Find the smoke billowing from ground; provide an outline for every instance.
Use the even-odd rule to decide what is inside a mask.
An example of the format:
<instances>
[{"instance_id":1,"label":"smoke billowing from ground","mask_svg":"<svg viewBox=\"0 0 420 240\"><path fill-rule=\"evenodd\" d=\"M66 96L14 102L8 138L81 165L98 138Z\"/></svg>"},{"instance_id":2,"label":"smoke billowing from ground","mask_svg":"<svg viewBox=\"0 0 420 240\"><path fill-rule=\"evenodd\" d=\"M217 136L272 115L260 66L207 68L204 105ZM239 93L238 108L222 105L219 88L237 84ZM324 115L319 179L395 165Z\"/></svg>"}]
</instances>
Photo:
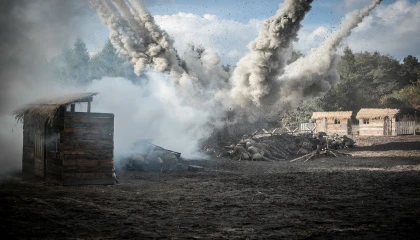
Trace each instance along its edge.
<instances>
[{"instance_id":1,"label":"smoke billowing from ground","mask_svg":"<svg viewBox=\"0 0 420 240\"><path fill-rule=\"evenodd\" d=\"M220 66L220 57L210 49L192 47L180 57L173 47L173 40L157 26L145 7L135 0L92 0L91 4L110 31L109 37L114 47L131 60L137 74L145 73L149 83L141 85L135 85L127 80L118 78L106 78L94 81L87 89L64 89L56 84L45 57L53 55L75 38L79 30L72 20L75 16L80 17L88 7L85 1L62 1L58 0L46 2L39 0L31 1L0 1L0 32L2 39L0 43L1 54L0 119L2 126L0 136L2 165L18 169L21 163L22 135L21 127L7 114L20 105L39 98L71 91L100 91L93 103L93 110L97 112L111 112L115 114L115 154L129 153L132 143L141 138L150 138L163 147L181 152L185 156L192 156L199 146L199 141L208 137L216 130L229 124L229 129L243 134L246 127L263 124L266 119L277 115L281 110L306 97L323 95L339 78L335 69L339 59L335 52L341 41L369 12L380 1L376 1L367 8L353 13L343 20L342 27L319 47L306 56L287 66L287 62L302 19L310 9L310 1L296 0L286 0L276 14L266 22L259 36L249 44L250 52L239 61L232 76Z\"/></svg>"},{"instance_id":2,"label":"smoke billowing from ground","mask_svg":"<svg viewBox=\"0 0 420 240\"><path fill-rule=\"evenodd\" d=\"M97 112L109 112L115 114L115 130L114 134L115 150L115 154L118 156L130 153L132 145L136 140L143 139L148 139L153 140L153 143L175 151L181 152L184 157L193 157L197 151L199 140L207 136L210 129L202 129L209 117L209 112L201 109L186 105L177 95L176 89L170 83L169 76L161 73L152 72L148 72L147 77L152 80L142 85L136 85L126 79L120 78L106 78L99 80L95 80L87 90L91 92L101 92L94 100L91 107Z\"/></svg>"},{"instance_id":3,"label":"smoke billowing from ground","mask_svg":"<svg viewBox=\"0 0 420 240\"><path fill-rule=\"evenodd\" d=\"M53 0L49 1L35 0L31 1L21 0L1 0L0 5L0 111L0 166L0 173L16 170L20 170L22 154L22 125L17 123L10 113L21 105L37 98L44 97L53 92L57 94L64 91L55 80L48 63L47 58L59 52L62 47L75 40L80 33L77 20L90 11L89 6L85 1L67 1Z\"/></svg>"}]
</instances>

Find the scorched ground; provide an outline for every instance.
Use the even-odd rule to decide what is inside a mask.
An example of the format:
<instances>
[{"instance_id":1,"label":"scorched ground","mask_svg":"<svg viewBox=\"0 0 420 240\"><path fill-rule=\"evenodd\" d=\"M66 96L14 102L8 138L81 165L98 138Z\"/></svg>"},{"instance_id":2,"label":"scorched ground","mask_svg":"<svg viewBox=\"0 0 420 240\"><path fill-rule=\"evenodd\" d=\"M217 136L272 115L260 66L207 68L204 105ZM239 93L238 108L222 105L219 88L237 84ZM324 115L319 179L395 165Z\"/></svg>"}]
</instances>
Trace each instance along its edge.
<instances>
[{"instance_id":1,"label":"scorched ground","mask_svg":"<svg viewBox=\"0 0 420 240\"><path fill-rule=\"evenodd\" d=\"M375 138L355 139L363 146L350 150L354 157L321 158L305 162L267 162L233 161L226 159L217 159L193 163L206 167L206 172L194 173L182 170L168 174L133 172L119 173L120 185L67 187L51 185L41 180L23 179L18 175L2 179L0 187L0 227L3 237L23 239L59 239L63 238L102 239L147 239L151 238L186 239L257 239L306 239L344 238L359 239L383 238L390 239L415 239L420 233L420 137L406 137Z\"/></svg>"}]
</instances>

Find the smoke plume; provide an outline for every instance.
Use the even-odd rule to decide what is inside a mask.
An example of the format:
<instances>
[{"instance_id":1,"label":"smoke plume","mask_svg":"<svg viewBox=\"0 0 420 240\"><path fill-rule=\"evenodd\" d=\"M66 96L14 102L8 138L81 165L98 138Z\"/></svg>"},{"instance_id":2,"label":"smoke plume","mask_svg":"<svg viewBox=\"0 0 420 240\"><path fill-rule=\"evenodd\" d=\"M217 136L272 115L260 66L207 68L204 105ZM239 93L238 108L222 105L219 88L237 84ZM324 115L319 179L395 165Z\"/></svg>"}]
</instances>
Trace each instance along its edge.
<instances>
[{"instance_id":1,"label":"smoke plume","mask_svg":"<svg viewBox=\"0 0 420 240\"><path fill-rule=\"evenodd\" d=\"M307 55L298 59L285 68L284 74L280 75L278 79L279 85L276 87L278 92L273 99L278 105L283 105L286 103L297 103L299 99L313 97L323 96L333 85L339 81L339 76L336 68L340 58L336 53L337 49L344 38L350 35L351 31L373 10L375 6L379 4L382 0L375 0L373 3L361 10L356 10L345 16L341 23L339 28L333 33L317 48L313 50Z\"/></svg>"},{"instance_id":2,"label":"smoke plume","mask_svg":"<svg viewBox=\"0 0 420 240\"><path fill-rule=\"evenodd\" d=\"M120 51L124 55L128 57L134 66L135 72L138 76L142 73L149 67L158 72L173 71L182 74L182 70L178 64L176 53L174 49L172 40L165 31L161 30L155 23L153 18L147 11L141 3L137 1L130 1L130 4L123 0L107 0L103 1L97 0L91 0L91 5L98 13L101 19L102 23L108 26L110 30L109 37L114 47Z\"/></svg>"},{"instance_id":3,"label":"smoke plume","mask_svg":"<svg viewBox=\"0 0 420 240\"><path fill-rule=\"evenodd\" d=\"M156 25L150 13L136 0L115 0L102 3L92 0L92 6L96 8L111 31L110 38L115 37L120 40L121 52L134 56L141 56L145 58L131 61L143 71L146 66L151 66L153 70L164 71L171 71L171 77L178 84L171 86L177 89L174 98L179 98L181 103L189 107L211 113L207 123L216 128L226 127L226 119L230 128L241 131L257 124L263 124L268 120L278 117L279 113L289 108L293 108L303 98L320 96L326 93L339 79L336 69L337 64L341 58L335 53L341 42L357 24L361 22L380 1L376 0L369 6L362 10L351 13L343 21L339 30L330 36L321 46L289 65L286 64L290 58L292 49L292 42L297 40L297 34L301 26L300 24L306 14L311 8L311 1L305 0L286 0L274 16L267 20L258 37L248 45L249 51L237 64L231 76L220 65L220 57L209 49L191 46L180 60L173 47L173 43L169 36ZM144 48L137 48L132 44L124 44L123 38L129 38L131 42L135 43L139 42L144 43ZM151 47L156 50L156 54L150 54ZM101 5L109 12L101 11ZM159 60L153 60L155 56L159 56ZM108 14L105 18L102 12ZM129 8L132 15L127 13ZM238 126L240 124L248 126Z\"/></svg>"},{"instance_id":4,"label":"smoke plume","mask_svg":"<svg viewBox=\"0 0 420 240\"><path fill-rule=\"evenodd\" d=\"M352 13L344 19L339 30L332 35L318 48L286 67L302 19L310 9L311 1L295 0L286 0L276 14L266 22L258 37L249 44L249 53L240 60L232 75L220 66L220 57L211 49L191 46L180 58L173 46L173 40L154 21L153 17L140 2L133 0L90 0L91 5L97 12L101 20L110 30L109 38L116 49L128 58L135 67L135 73L150 81L141 85L135 85L124 79L106 78L94 81L87 89L64 89L59 86L48 64L47 57L58 53L63 46L68 46L79 34L80 22L74 22L75 17L81 18L89 8L84 1L67 1L61 0L41 1L8 0L0 2L0 49L2 53L0 57L0 123L1 163L4 169L20 169L22 149L22 130L8 114L22 104L36 99L71 91L96 91L100 92L92 107L94 111L115 113L115 152L121 154L128 151L132 143L139 138L153 138L155 143L190 156L198 149L199 140L207 137L216 129L226 127L226 122L239 124L228 129L244 134L243 127L260 125L262 116L273 116L284 108L303 98L322 95L339 79L335 68L339 59L335 53L340 43L380 1L376 0L367 8Z\"/></svg>"},{"instance_id":5,"label":"smoke plume","mask_svg":"<svg viewBox=\"0 0 420 240\"><path fill-rule=\"evenodd\" d=\"M231 95L235 103L241 106L247 106L251 103L257 105L261 105L261 99L270 94L273 82L276 81L276 77L282 70L290 56L290 46L292 41L296 39L297 33L301 26L300 23L303 19L305 15L311 8L310 3L313 1L303 0L286 0L276 14L265 22L264 26L259 35L255 40L248 45L250 51L238 62L231 79L232 83Z\"/></svg>"},{"instance_id":6,"label":"smoke plume","mask_svg":"<svg viewBox=\"0 0 420 240\"><path fill-rule=\"evenodd\" d=\"M19 0L1 0L0 5L0 121L0 158L0 174L15 170L20 170L22 159L22 127L11 115L12 111L24 104L38 98L46 97L53 92L58 93L65 91L59 88L48 63L48 58L58 53L65 46L76 39L82 32L80 21L85 21L90 10L89 5L82 1L69 1L53 0L49 1L35 0L31 1Z\"/></svg>"}]
</instances>

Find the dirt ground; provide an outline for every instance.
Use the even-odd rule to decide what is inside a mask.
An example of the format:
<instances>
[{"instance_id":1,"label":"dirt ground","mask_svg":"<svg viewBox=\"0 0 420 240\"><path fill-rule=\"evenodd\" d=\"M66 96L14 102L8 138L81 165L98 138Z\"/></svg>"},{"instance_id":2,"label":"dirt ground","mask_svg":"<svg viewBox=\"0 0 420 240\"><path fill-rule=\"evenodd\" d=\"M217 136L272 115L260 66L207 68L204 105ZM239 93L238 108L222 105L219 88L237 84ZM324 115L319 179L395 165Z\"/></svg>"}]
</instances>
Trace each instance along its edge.
<instances>
[{"instance_id":1,"label":"dirt ground","mask_svg":"<svg viewBox=\"0 0 420 240\"><path fill-rule=\"evenodd\" d=\"M53 185L38 179L22 179L19 175L3 178L0 184L0 229L5 239L194 239L418 239L420 232L420 136L356 138L358 147L347 150L353 157L321 158L308 161L284 162L236 162L225 159L202 161L193 161L184 164L195 164L205 167L205 172L195 173L183 169L168 174L133 172L119 173L120 184L109 186L80 186L66 187Z\"/></svg>"}]
</instances>

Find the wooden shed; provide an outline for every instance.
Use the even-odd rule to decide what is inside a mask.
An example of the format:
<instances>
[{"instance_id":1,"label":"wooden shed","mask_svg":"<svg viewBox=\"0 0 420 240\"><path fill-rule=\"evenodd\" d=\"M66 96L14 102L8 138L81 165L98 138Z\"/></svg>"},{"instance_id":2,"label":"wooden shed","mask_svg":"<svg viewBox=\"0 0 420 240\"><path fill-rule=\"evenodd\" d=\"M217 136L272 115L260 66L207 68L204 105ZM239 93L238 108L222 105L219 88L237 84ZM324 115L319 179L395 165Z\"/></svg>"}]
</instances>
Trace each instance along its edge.
<instances>
[{"instance_id":1,"label":"wooden shed","mask_svg":"<svg viewBox=\"0 0 420 240\"><path fill-rule=\"evenodd\" d=\"M351 119L352 111L338 111L336 112L313 112L311 120L315 120L316 128L316 132L325 132L329 135L336 134L342 135L351 134L352 131L351 126Z\"/></svg>"},{"instance_id":2,"label":"wooden shed","mask_svg":"<svg viewBox=\"0 0 420 240\"><path fill-rule=\"evenodd\" d=\"M396 128L396 117L399 112L399 109L388 109L366 108L362 108L357 114L356 118L359 120L359 135L366 136L393 136L397 135Z\"/></svg>"},{"instance_id":3,"label":"wooden shed","mask_svg":"<svg viewBox=\"0 0 420 240\"><path fill-rule=\"evenodd\" d=\"M48 99L27 105L15 112L16 119L23 122L23 143L22 170L23 174L29 174L65 185L98 184L114 184L113 175L113 147L114 115L110 113L91 113L91 103L96 93L77 93L54 99Z\"/></svg>"}]
</instances>

